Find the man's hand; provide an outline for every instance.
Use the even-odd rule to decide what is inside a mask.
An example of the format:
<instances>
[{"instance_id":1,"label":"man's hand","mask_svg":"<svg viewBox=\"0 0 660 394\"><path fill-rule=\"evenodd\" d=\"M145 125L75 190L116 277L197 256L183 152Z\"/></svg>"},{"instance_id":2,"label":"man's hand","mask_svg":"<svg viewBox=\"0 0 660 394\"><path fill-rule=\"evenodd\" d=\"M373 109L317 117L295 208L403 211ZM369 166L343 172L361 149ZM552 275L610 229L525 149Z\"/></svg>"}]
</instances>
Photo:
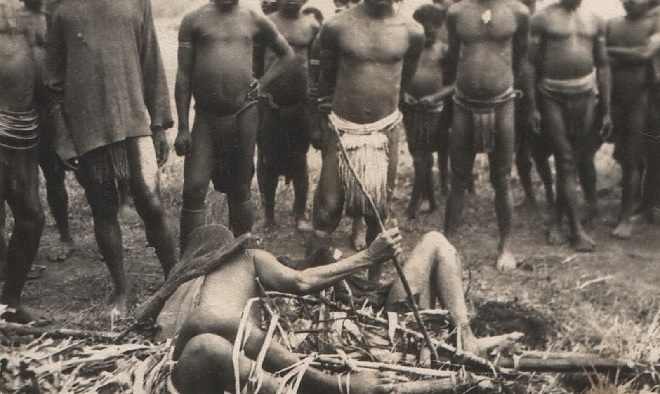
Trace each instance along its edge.
<instances>
[{"instance_id":1,"label":"man's hand","mask_svg":"<svg viewBox=\"0 0 660 394\"><path fill-rule=\"evenodd\" d=\"M402 237L397 226L383 232L378 235L368 248L367 251L371 260L376 264L383 263L392 259L397 258L401 255L402 251L401 245Z\"/></svg>"},{"instance_id":2,"label":"man's hand","mask_svg":"<svg viewBox=\"0 0 660 394\"><path fill-rule=\"evenodd\" d=\"M537 108L536 110L530 110L528 121L529 123L528 125L534 134L539 135L540 135L541 130L540 132L541 117L540 113Z\"/></svg>"},{"instance_id":3,"label":"man's hand","mask_svg":"<svg viewBox=\"0 0 660 394\"><path fill-rule=\"evenodd\" d=\"M602 126L599 133L601 137L605 140L608 140L610 137L612 132L613 126L610 114L608 113L607 113L603 115Z\"/></svg>"},{"instance_id":4,"label":"man's hand","mask_svg":"<svg viewBox=\"0 0 660 394\"><path fill-rule=\"evenodd\" d=\"M188 156L190 153L190 148L191 142L190 131L186 128L180 128L175 139L174 144L175 151L178 156Z\"/></svg>"},{"instance_id":5,"label":"man's hand","mask_svg":"<svg viewBox=\"0 0 660 394\"><path fill-rule=\"evenodd\" d=\"M160 167L165 164L168 158L169 154L169 148L164 128L157 126L152 129L152 138L156 154L158 167Z\"/></svg>"}]
</instances>

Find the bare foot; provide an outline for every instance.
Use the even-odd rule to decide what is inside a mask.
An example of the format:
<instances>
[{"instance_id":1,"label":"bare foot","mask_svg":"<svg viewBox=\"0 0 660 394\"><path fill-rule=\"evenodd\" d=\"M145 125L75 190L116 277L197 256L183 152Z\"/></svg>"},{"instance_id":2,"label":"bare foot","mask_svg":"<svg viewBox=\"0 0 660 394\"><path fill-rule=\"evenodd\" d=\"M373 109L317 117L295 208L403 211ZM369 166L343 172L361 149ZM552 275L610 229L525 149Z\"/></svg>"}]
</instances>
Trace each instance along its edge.
<instances>
[{"instance_id":1,"label":"bare foot","mask_svg":"<svg viewBox=\"0 0 660 394\"><path fill-rule=\"evenodd\" d=\"M54 320L50 314L24 305L20 305L13 311L8 311L0 315L0 320L4 320L13 323L24 324L33 323L34 326L45 326L51 324Z\"/></svg>"},{"instance_id":2,"label":"bare foot","mask_svg":"<svg viewBox=\"0 0 660 394\"><path fill-rule=\"evenodd\" d=\"M463 351L472 353L476 355L481 355L481 349L479 348L477 339L472 331L469 326L470 325L464 324L460 329L460 342L457 346Z\"/></svg>"},{"instance_id":3,"label":"bare foot","mask_svg":"<svg viewBox=\"0 0 660 394\"><path fill-rule=\"evenodd\" d=\"M547 233L547 240L548 244L553 245L558 245L564 243L564 238L562 234L559 229L555 226L551 226Z\"/></svg>"},{"instance_id":4,"label":"bare foot","mask_svg":"<svg viewBox=\"0 0 660 394\"><path fill-rule=\"evenodd\" d=\"M623 221L619 223L615 229L611 232L611 236L618 239L629 239L631 236L633 227L633 223L630 219L626 221Z\"/></svg>"},{"instance_id":5,"label":"bare foot","mask_svg":"<svg viewBox=\"0 0 660 394\"><path fill-rule=\"evenodd\" d=\"M353 221L351 237L351 241L353 248L357 251L363 250L367 247L366 240L366 225L363 218L354 218Z\"/></svg>"},{"instance_id":6,"label":"bare foot","mask_svg":"<svg viewBox=\"0 0 660 394\"><path fill-rule=\"evenodd\" d=\"M60 242L60 244L53 247L48 251L46 257L48 261L53 262L62 262L66 260L74 254L75 250L75 246L72 240L69 242Z\"/></svg>"},{"instance_id":7,"label":"bare foot","mask_svg":"<svg viewBox=\"0 0 660 394\"><path fill-rule=\"evenodd\" d=\"M313 231L313 227L312 226L309 222L306 217L303 216L296 219L295 227L298 232L305 233L309 233Z\"/></svg>"},{"instance_id":8,"label":"bare foot","mask_svg":"<svg viewBox=\"0 0 660 394\"><path fill-rule=\"evenodd\" d=\"M128 316L129 306L129 295L126 291L125 293L115 293L111 299L109 305L109 310L113 317L117 318L122 319Z\"/></svg>"},{"instance_id":9,"label":"bare foot","mask_svg":"<svg viewBox=\"0 0 660 394\"><path fill-rule=\"evenodd\" d=\"M268 214L266 214L264 218L264 222L263 227L267 229L271 229L274 227L275 227L276 222L275 221L274 215Z\"/></svg>"},{"instance_id":10,"label":"bare foot","mask_svg":"<svg viewBox=\"0 0 660 394\"><path fill-rule=\"evenodd\" d=\"M573 244L576 251L581 252L592 252L595 245L595 242L587 235L583 233L582 234L576 235L573 241Z\"/></svg>"},{"instance_id":11,"label":"bare foot","mask_svg":"<svg viewBox=\"0 0 660 394\"><path fill-rule=\"evenodd\" d=\"M348 393L367 394L371 393L376 394L383 394L393 392L394 386L397 381L395 374L386 372L362 371L363 372L353 373L345 376L339 375L338 387L341 387L340 393Z\"/></svg>"},{"instance_id":12,"label":"bare foot","mask_svg":"<svg viewBox=\"0 0 660 394\"><path fill-rule=\"evenodd\" d=\"M516 261L515 257L508 249L504 249L500 254L497 260L496 267L500 272L510 271L516 268Z\"/></svg>"}]
</instances>

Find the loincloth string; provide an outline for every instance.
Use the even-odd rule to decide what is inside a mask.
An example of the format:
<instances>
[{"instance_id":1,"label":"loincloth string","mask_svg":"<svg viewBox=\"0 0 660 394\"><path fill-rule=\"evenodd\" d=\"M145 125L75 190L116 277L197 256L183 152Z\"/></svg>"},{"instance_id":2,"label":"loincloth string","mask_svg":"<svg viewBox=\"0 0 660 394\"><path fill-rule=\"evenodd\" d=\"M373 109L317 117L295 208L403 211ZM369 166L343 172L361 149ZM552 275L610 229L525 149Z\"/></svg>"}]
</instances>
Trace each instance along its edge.
<instances>
[{"instance_id":1,"label":"loincloth string","mask_svg":"<svg viewBox=\"0 0 660 394\"><path fill-rule=\"evenodd\" d=\"M495 145L496 112L500 105L510 101L521 96L521 92L511 87L500 95L487 99L478 100L467 97L458 90L454 93L453 101L456 105L472 114L473 125L472 129L474 138L473 143L473 151L476 153L492 153Z\"/></svg>"},{"instance_id":2,"label":"loincloth string","mask_svg":"<svg viewBox=\"0 0 660 394\"><path fill-rule=\"evenodd\" d=\"M39 121L39 116L36 110L32 110L23 112L16 112L0 109L0 146L8 149L23 150L35 147L39 141L38 129Z\"/></svg>"},{"instance_id":3,"label":"loincloth string","mask_svg":"<svg viewBox=\"0 0 660 394\"><path fill-rule=\"evenodd\" d=\"M340 117L333 112L329 114L330 127L334 128L340 135L342 144L346 152L347 160L339 150L338 154L338 164L340 181L344 191L346 212L350 214L365 214L373 211L367 196L371 196L375 206L381 216L386 216L388 194L389 142L388 133L401 123L403 118L398 108L395 112L376 122L367 124L356 124ZM358 180L353 174L351 167L355 170ZM360 183L364 186L366 194L363 192Z\"/></svg>"}]
</instances>

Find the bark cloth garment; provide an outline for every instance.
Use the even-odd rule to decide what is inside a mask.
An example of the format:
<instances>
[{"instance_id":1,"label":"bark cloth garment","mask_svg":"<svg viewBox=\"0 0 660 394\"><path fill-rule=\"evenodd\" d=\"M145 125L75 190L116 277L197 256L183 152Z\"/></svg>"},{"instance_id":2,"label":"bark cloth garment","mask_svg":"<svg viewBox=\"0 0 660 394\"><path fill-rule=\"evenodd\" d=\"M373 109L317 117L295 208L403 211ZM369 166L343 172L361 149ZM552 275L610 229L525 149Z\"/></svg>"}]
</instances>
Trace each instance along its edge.
<instances>
[{"instance_id":1,"label":"bark cloth garment","mask_svg":"<svg viewBox=\"0 0 660 394\"><path fill-rule=\"evenodd\" d=\"M150 0L70 0L61 2L51 18L46 55L45 80L50 90L58 96L67 130L58 130L54 148L63 160L83 156L87 153L102 148L89 157L89 161L101 160L96 167L101 172L109 165L127 165L117 150L122 150L121 144L113 146L108 152L101 152L107 147L131 137L151 136L150 127L170 128L173 124L165 72L152 17ZM117 174L128 173L127 168L113 168L112 172ZM105 173L94 177L101 179L109 175Z\"/></svg>"},{"instance_id":2,"label":"bark cloth garment","mask_svg":"<svg viewBox=\"0 0 660 394\"><path fill-rule=\"evenodd\" d=\"M288 183L295 174L300 172L301 168L294 168L298 164L290 159L306 154L309 149L310 142L305 111L305 101L287 106L279 105L274 102L271 97L267 96L261 100L262 112L257 139L259 165L269 169L279 175L283 175Z\"/></svg>"},{"instance_id":3,"label":"bark cloth garment","mask_svg":"<svg viewBox=\"0 0 660 394\"><path fill-rule=\"evenodd\" d=\"M210 134L210 141L213 145L214 157L214 165L211 177L215 190L222 193L227 193L231 191L236 182L232 169L235 168L237 161L240 161L241 147L239 141L239 133L245 132L240 127L239 118L243 116L252 116L257 117L257 100L248 99L242 108L232 115L220 117L203 110L198 105L195 109L195 119L192 134L194 139L195 134L204 132ZM254 165L250 173L254 174Z\"/></svg>"},{"instance_id":4,"label":"bark cloth garment","mask_svg":"<svg viewBox=\"0 0 660 394\"><path fill-rule=\"evenodd\" d=\"M337 151L340 182L344 190L346 211L350 214L361 214L372 212L372 208L350 168L354 169L359 179L372 199L379 213L383 218L386 214L388 194L389 132L396 132L403 119L402 113L398 110L378 121L367 124L357 124L342 118L332 111L329 116L329 126L336 130L341 138L341 143L346 151L350 165L346 161L341 150Z\"/></svg>"},{"instance_id":5,"label":"bark cloth garment","mask_svg":"<svg viewBox=\"0 0 660 394\"><path fill-rule=\"evenodd\" d=\"M38 127L39 125L39 116L36 110L32 110L23 112L16 112L0 109L0 147L15 150L25 150L37 146L39 139Z\"/></svg>"},{"instance_id":6,"label":"bark cloth garment","mask_svg":"<svg viewBox=\"0 0 660 394\"><path fill-rule=\"evenodd\" d=\"M423 108L418 105L418 100L409 94L404 93L404 100L400 107L403 115L409 152L413 153L418 152L438 152L443 142L442 130L441 126L445 117L444 112L444 104L442 101L433 108Z\"/></svg>"},{"instance_id":7,"label":"bark cloth garment","mask_svg":"<svg viewBox=\"0 0 660 394\"><path fill-rule=\"evenodd\" d=\"M490 99L481 99L477 100L468 97L458 90L454 93L453 101L456 106L470 113L472 118L473 153L492 153L495 145L496 120L497 112L499 106L521 96L520 92L511 87L503 93Z\"/></svg>"}]
</instances>

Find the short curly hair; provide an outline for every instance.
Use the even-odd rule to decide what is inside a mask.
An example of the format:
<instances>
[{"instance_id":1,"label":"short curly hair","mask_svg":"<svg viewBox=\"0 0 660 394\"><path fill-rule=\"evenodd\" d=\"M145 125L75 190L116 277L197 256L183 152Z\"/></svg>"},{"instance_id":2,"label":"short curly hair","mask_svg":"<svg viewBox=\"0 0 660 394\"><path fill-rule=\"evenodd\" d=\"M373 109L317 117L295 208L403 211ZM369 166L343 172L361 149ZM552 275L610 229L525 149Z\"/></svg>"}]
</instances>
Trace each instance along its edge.
<instances>
[{"instance_id":1,"label":"short curly hair","mask_svg":"<svg viewBox=\"0 0 660 394\"><path fill-rule=\"evenodd\" d=\"M442 8L429 4L425 4L416 9L413 14L414 19L421 24L429 23L433 23L434 25L441 26L444 22L446 14L446 10Z\"/></svg>"}]
</instances>

